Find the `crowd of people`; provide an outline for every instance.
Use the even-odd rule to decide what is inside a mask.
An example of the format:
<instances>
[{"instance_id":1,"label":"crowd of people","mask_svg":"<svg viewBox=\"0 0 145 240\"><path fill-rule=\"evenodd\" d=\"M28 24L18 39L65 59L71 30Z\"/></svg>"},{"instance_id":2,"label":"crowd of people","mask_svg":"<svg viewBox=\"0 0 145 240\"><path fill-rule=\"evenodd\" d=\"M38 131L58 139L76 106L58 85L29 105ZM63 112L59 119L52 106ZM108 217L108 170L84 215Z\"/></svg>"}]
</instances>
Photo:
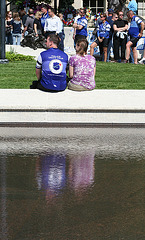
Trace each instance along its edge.
<instances>
[{"instance_id":1,"label":"crowd of people","mask_svg":"<svg viewBox=\"0 0 145 240\"><path fill-rule=\"evenodd\" d=\"M14 13L12 18L11 12L8 12L6 19L6 29L13 29L11 36L11 31L6 33L6 40L11 44L20 44L21 37L27 36L33 33L37 37L43 35L45 39L47 50L41 53L38 58L36 66L36 75L38 80L33 82L30 88L33 89L39 89L43 91L49 91L53 92L64 91L68 85L69 90L80 91L89 91L95 88L95 83L96 61L95 57L93 56L95 47L99 46L103 62L109 61L111 47L113 47L114 57L114 61L128 63L130 58L131 52L132 50L134 63L137 64L137 52L136 47L138 40L143 36L144 25L143 21L130 10L128 11L127 16L128 20L124 20L124 15L122 11L114 12L111 8L108 12L108 17L106 13L101 13L94 32L95 36L95 40L90 47L90 55L87 54L88 45L87 36L87 20L85 16L85 9L79 9L78 13L74 21L73 27L74 31L73 35L74 45L76 52L76 56L71 56L68 61L68 56L64 51L64 42L63 16L60 12L57 17L53 8L47 9L44 4L41 9L41 11L36 12L35 17L34 14L33 9L29 9L28 16L23 10L20 17L18 13ZM144 63L145 57L145 49L144 52L143 59L141 59L140 63ZM66 72L69 65L69 78L67 77ZM21 36L21 27L23 23L23 31Z\"/></svg>"}]
</instances>

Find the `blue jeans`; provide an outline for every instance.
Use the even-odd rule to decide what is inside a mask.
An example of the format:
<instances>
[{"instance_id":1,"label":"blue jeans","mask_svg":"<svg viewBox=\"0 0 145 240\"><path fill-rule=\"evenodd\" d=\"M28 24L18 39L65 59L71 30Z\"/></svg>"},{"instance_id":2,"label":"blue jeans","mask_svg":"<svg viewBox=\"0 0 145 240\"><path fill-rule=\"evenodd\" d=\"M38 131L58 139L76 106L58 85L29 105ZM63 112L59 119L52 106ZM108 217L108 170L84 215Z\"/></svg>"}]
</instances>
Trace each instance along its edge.
<instances>
[{"instance_id":1,"label":"blue jeans","mask_svg":"<svg viewBox=\"0 0 145 240\"><path fill-rule=\"evenodd\" d=\"M21 39L21 34L17 33L19 34L13 34L15 33L12 34L13 38L13 45L20 45Z\"/></svg>"}]
</instances>

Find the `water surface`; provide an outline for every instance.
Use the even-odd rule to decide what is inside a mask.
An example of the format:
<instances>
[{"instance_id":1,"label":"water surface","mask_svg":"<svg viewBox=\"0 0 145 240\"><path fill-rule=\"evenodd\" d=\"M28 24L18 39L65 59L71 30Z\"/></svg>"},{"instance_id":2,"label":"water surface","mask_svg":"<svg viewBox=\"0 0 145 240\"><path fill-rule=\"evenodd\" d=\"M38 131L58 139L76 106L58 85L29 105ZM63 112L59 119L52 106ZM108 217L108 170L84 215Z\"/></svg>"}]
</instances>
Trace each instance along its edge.
<instances>
[{"instance_id":1,"label":"water surface","mask_svg":"<svg viewBox=\"0 0 145 240\"><path fill-rule=\"evenodd\" d=\"M44 240L98 240L109 239L114 240L123 239L128 240L145 239L145 133L145 129L120 129L106 128L93 129L75 128L69 129L47 128L0 128L0 233L0 239L27 240L35 240L39 239Z\"/></svg>"}]
</instances>

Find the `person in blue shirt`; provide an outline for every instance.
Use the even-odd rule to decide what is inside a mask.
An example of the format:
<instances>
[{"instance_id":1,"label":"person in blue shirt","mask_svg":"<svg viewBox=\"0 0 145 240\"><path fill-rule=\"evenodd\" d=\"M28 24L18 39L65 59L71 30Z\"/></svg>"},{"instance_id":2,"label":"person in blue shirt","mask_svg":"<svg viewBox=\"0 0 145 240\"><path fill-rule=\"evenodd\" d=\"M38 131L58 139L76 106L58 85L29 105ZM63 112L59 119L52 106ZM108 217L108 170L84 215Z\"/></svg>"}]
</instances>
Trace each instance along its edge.
<instances>
[{"instance_id":1,"label":"person in blue shirt","mask_svg":"<svg viewBox=\"0 0 145 240\"><path fill-rule=\"evenodd\" d=\"M111 26L110 25L106 20L107 19L107 15L104 13L102 13L101 15L100 13L100 17L102 21L103 22L99 23L97 30L97 37L93 43L91 44L90 49L90 55L93 55L94 53L94 48L98 46L96 45L99 45L100 53L100 55L103 55L104 52L104 62L108 61L107 60L107 49L109 41L110 31Z\"/></svg>"},{"instance_id":2,"label":"person in blue shirt","mask_svg":"<svg viewBox=\"0 0 145 240\"><path fill-rule=\"evenodd\" d=\"M49 16L47 9L47 7L44 3L41 8L42 15L41 20L42 33L44 36L44 28L46 19L50 17Z\"/></svg>"},{"instance_id":3,"label":"person in blue shirt","mask_svg":"<svg viewBox=\"0 0 145 240\"><path fill-rule=\"evenodd\" d=\"M86 39L87 37L87 19L85 17L85 9L80 8L79 12L80 18L77 19L77 23L75 23L73 24L73 28L76 29L76 33L74 41L76 45L77 40L82 39Z\"/></svg>"},{"instance_id":4,"label":"person in blue shirt","mask_svg":"<svg viewBox=\"0 0 145 240\"><path fill-rule=\"evenodd\" d=\"M137 52L136 47L137 43L142 36L143 35L144 25L143 21L137 16L135 16L133 11L130 10L127 14L129 19L130 20L131 20L128 32L129 37L130 35L130 40L127 42L126 47L126 62L128 62L129 61L130 53L131 52L130 47L132 48L134 60L134 64L137 64Z\"/></svg>"},{"instance_id":5,"label":"person in blue shirt","mask_svg":"<svg viewBox=\"0 0 145 240\"><path fill-rule=\"evenodd\" d=\"M129 11L131 10L135 13L133 14L137 14L137 4L135 0L131 0L128 5L128 7L127 7Z\"/></svg>"},{"instance_id":6,"label":"person in blue shirt","mask_svg":"<svg viewBox=\"0 0 145 240\"><path fill-rule=\"evenodd\" d=\"M57 48L60 41L59 35L51 34L47 37L47 43L46 43L48 50L42 52L39 56L37 60L36 67L36 74L38 81L34 81L32 85L29 87L32 89L37 89L48 92L54 92L63 91L65 90L67 86L66 75L66 70L68 62L68 55Z\"/></svg>"}]
</instances>

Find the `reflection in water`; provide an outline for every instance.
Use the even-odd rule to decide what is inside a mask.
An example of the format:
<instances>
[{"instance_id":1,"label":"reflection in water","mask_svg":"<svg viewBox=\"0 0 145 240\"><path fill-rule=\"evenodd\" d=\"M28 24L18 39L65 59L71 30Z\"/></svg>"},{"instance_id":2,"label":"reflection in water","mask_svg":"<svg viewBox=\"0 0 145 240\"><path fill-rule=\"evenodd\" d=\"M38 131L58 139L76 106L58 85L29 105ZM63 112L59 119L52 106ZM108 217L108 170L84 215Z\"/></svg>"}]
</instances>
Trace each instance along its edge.
<instances>
[{"instance_id":1,"label":"reflection in water","mask_svg":"<svg viewBox=\"0 0 145 240\"><path fill-rule=\"evenodd\" d=\"M86 153L84 152L79 152L76 154L70 156L69 159L69 172L68 176L70 184L70 185L74 190L79 191L85 191L88 187L92 185L94 181L94 159L95 153L93 153L93 149L91 153L91 151Z\"/></svg>"},{"instance_id":2,"label":"reflection in water","mask_svg":"<svg viewBox=\"0 0 145 240\"><path fill-rule=\"evenodd\" d=\"M60 194L62 189L67 185L65 184L69 182L70 188L74 189L76 191L83 191L87 190L87 188L93 184L94 180L94 155L96 154L90 151L86 152L88 153L77 152L77 154L71 155L67 155L67 159L69 163L68 165L68 169L67 170L66 163L66 155L62 154L53 153L43 156L39 156L39 157L36 162L36 177L38 188L39 190L44 191L46 196L46 200L49 200Z\"/></svg>"},{"instance_id":3,"label":"reflection in water","mask_svg":"<svg viewBox=\"0 0 145 240\"><path fill-rule=\"evenodd\" d=\"M39 191L40 190L44 190L46 195L46 199L48 200L58 195L63 188L65 187L66 181L66 169L65 171L66 163L66 156L62 154L63 155L59 155L56 153L48 155L39 157L36 162L36 177Z\"/></svg>"},{"instance_id":4,"label":"reflection in water","mask_svg":"<svg viewBox=\"0 0 145 240\"><path fill-rule=\"evenodd\" d=\"M4 128L0 141L0 156L2 156L0 163L0 204L1 209L0 216L0 238L6 240L74 240L132 240L145 239L145 147L145 129L36 129L23 129L13 130ZM10 133L9 137L6 135Z\"/></svg>"}]
</instances>

